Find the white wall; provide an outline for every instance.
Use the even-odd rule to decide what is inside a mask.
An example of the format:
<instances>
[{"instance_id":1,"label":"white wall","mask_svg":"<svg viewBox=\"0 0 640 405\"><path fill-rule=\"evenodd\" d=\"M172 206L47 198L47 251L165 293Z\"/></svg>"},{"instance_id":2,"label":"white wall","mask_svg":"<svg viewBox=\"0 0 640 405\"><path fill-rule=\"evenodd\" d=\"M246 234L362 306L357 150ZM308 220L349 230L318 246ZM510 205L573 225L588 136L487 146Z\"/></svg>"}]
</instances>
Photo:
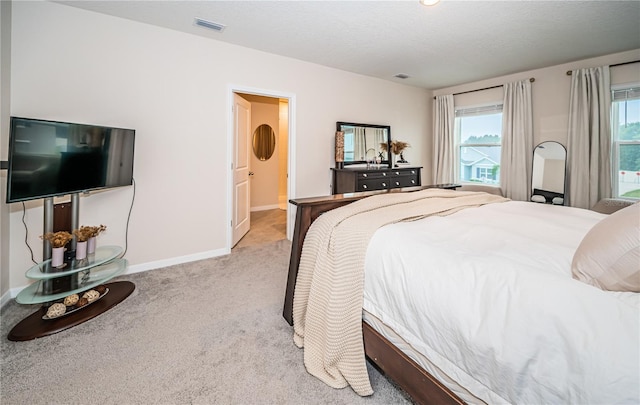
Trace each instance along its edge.
<instances>
[{"instance_id":1,"label":"white wall","mask_svg":"<svg viewBox=\"0 0 640 405\"><path fill-rule=\"evenodd\" d=\"M570 98L569 91L571 77L565 73L569 70L627 62L640 59L640 49L631 51L598 57L555 66L518 73L436 90L432 91L434 96L456 93L485 88L499 85L528 78L535 78L532 88L534 145L547 141L558 141L566 147L567 142L568 115ZM502 88L464 94L454 97L456 106L468 106L501 101L503 92ZM611 85L626 83L640 82L640 63L611 68ZM431 166L428 179L433 177ZM429 146L430 152L433 146Z\"/></svg>"},{"instance_id":2,"label":"white wall","mask_svg":"<svg viewBox=\"0 0 640 405\"><path fill-rule=\"evenodd\" d=\"M7 1L0 1L0 160L6 160L7 156L10 109L10 99L11 59L10 55L11 51L11 7L12 3ZM6 301L10 285L9 268L10 249L9 238L10 223L9 218L9 210L7 204L1 204L0 210L0 306ZM6 196L6 170L0 170L0 200L5 202Z\"/></svg>"},{"instance_id":3,"label":"white wall","mask_svg":"<svg viewBox=\"0 0 640 405\"><path fill-rule=\"evenodd\" d=\"M426 139L430 126L429 91L353 74L166 29L99 14L55 3L35 1L13 3L12 42L11 115L136 128L136 151L134 172L137 188L129 231L128 258L133 270L156 267L228 252L228 154L228 90L232 85L296 95L295 117L291 117L295 142L296 197L328 195L330 188L330 170L333 165L333 141L336 120L390 124L393 135L412 144L412 163L426 163ZM81 199L80 224L87 225L103 223L109 227L99 239L99 243L124 245L126 219L133 192L130 187L96 193ZM20 203L10 205L10 286L15 289L28 284L24 272L31 264L23 239ZM42 203L36 200L27 204L26 218L30 243L38 257L41 248ZM259 58L260 70L254 67Z\"/></svg>"}]
</instances>

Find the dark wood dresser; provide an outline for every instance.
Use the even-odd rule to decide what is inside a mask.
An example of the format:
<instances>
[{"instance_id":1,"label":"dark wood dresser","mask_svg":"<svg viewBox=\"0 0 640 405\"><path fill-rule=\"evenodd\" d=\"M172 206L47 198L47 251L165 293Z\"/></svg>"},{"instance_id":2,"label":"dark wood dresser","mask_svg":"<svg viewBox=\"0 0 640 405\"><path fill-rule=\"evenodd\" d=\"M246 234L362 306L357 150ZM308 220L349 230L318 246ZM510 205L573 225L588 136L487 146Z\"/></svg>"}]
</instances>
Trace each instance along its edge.
<instances>
[{"instance_id":1,"label":"dark wood dresser","mask_svg":"<svg viewBox=\"0 0 640 405\"><path fill-rule=\"evenodd\" d=\"M382 168L359 168L355 169L347 168L333 168L332 193L339 194L379 190L408 187L421 186L421 171L422 167L405 167L391 168L386 167Z\"/></svg>"}]
</instances>

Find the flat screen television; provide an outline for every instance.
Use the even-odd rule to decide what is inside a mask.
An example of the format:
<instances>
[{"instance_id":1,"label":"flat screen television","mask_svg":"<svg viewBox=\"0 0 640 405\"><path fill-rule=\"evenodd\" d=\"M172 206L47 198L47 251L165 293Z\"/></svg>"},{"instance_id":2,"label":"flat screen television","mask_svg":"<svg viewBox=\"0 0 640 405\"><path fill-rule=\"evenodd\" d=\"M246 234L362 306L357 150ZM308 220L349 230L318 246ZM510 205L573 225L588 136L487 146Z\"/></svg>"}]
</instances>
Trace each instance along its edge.
<instances>
[{"instance_id":1,"label":"flat screen television","mask_svg":"<svg viewBox=\"0 0 640 405\"><path fill-rule=\"evenodd\" d=\"M29 118L11 117L9 143L7 189L7 203L50 197L107 188L131 185L133 180L133 170L135 130L83 124L42 120Z\"/></svg>"}]
</instances>

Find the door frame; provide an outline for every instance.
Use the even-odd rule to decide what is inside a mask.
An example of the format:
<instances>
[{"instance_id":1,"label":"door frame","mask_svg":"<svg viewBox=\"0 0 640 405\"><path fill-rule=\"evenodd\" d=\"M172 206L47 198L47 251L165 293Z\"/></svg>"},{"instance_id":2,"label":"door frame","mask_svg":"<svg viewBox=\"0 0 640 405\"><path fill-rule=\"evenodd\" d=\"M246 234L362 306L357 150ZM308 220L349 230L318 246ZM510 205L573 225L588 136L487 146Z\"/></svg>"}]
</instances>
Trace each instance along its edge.
<instances>
[{"instance_id":1,"label":"door frame","mask_svg":"<svg viewBox=\"0 0 640 405\"><path fill-rule=\"evenodd\" d=\"M226 250L231 252L232 234L233 192L233 144L234 140L233 119L233 113L234 93L242 93L288 100L288 130L287 193L287 200L295 198L296 172L294 162L296 162L295 156L296 126L295 122L296 114L296 94L281 91L257 88L233 84L229 84L227 92L227 194L227 208L226 213L227 233ZM286 218L287 218L286 231L287 240L291 241L293 236L293 230L295 223L295 210L290 203L287 203Z\"/></svg>"}]
</instances>

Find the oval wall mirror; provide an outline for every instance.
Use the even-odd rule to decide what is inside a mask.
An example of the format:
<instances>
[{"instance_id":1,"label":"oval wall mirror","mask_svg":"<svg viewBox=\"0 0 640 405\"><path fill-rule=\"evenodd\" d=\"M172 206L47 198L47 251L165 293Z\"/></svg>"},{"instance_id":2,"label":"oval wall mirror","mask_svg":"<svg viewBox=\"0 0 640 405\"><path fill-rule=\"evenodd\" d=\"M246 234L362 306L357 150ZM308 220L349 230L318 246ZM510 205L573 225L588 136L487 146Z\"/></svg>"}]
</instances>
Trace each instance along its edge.
<instances>
[{"instance_id":1,"label":"oval wall mirror","mask_svg":"<svg viewBox=\"0 0 640 405\"><path fill-rule=\"evenodd\" d=\"M560 205L564 205L566 158L566 150L563 145L557 142L550 141L539 144L534 150L532 180L532 187L533 193L531 199L532 201Z\"/></svg>"},{"instance_id":2,"label":"oval wall mirror","mask_svg":"<svg viewBox=\"0 0 640 405\"><path fill-rule=\"evenodd\" d=\"M259 160L264 161L268 160L272 156L274 152L275 148L276 139L274 130L267 124L263 124L256 128L253 134L253 151L255 155Z\"/></svg>"}]
</instances>

